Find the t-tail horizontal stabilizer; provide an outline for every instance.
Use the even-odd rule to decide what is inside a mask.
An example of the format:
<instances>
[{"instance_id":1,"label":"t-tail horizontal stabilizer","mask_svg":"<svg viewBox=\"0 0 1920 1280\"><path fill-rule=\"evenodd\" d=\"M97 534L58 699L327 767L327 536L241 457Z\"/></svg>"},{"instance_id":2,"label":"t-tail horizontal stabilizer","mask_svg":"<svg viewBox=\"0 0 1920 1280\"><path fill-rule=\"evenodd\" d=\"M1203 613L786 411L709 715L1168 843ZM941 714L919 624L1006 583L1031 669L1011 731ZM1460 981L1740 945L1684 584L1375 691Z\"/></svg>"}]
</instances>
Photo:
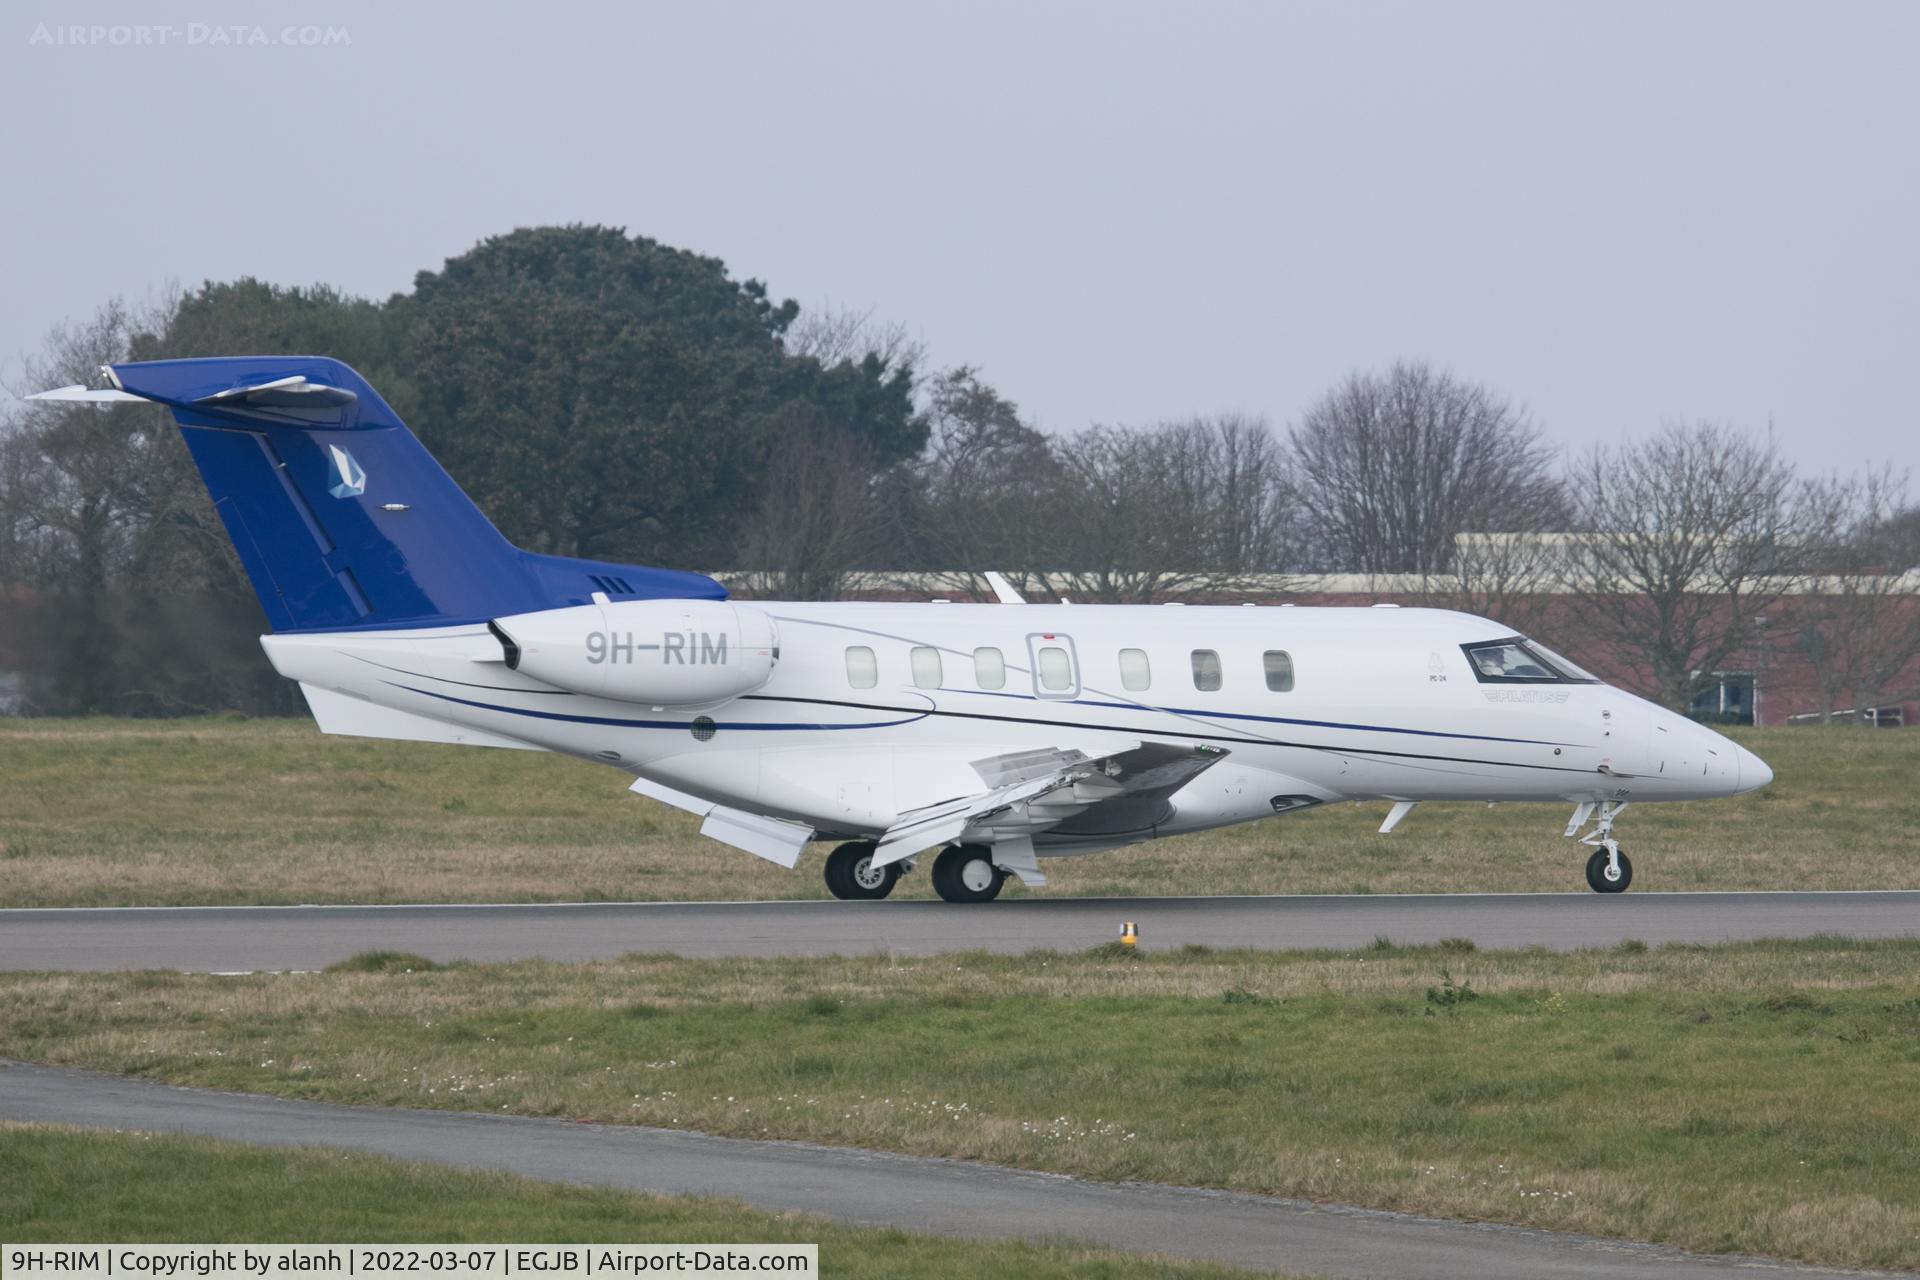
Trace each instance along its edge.
<instances>
[{"instance_id":1,"label":"t-tail horizontal stabilizer","mask_svg":"<svg viewBox=\"0 0 1920 1280\"><path fill-rule=\"evenodd\" d=\"M187 400L176 401L163 396L138 394L125 390L112 366L101 366L102 379L112 385L99 387L74 384L30 395L27 400L57 402L189 404L240 410L252 408L293 408L304 409L339 408L353 403L358 395L348 388L313 381L303 375L288 375L245 385L229 387Z\"/></svg>"},{"instance_id":2,"label":"t-tail horizontal stabilizer","mask_svg":"<svg viewBox=\"0 0 1920 1280\"><path fill-rule=\"evenodd\" d=\"M25 399L33 401L110 403L123 402L144 403L146 398L120 390L109 388L91 388L81 384L74 384L29 395Z\"/></svg>"},{"instance_id":3,"label":"t-tail horizontal stabilizer","mask_svg":"<svg viewBox=\"0 0 1920 1280\"><path fill-rule=\"evenodd\" d=\"M274 632L407 629L485 623L500 617L582 605L617 581L624 598L724 600L725 588L701 574L545 555L510 545L363 377L340 361L308 356L251 356L121 363L104 367L96 385L62 387L31 398L66 404L148 401L170 409Z\"/></svg>"}]
</instances>

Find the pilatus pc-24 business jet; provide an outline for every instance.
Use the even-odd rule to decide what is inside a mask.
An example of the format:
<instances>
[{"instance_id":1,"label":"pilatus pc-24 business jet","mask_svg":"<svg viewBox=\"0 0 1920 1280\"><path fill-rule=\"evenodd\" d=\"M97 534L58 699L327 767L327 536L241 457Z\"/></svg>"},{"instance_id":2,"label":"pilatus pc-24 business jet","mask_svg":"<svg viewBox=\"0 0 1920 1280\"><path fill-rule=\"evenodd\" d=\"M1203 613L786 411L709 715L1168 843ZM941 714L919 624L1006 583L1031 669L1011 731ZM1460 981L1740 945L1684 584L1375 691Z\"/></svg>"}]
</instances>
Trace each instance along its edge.
<instances>
[{"instance_id":1,"label":"pilatus pc-24 business jet","mask_svg":"<svg viewBox=\"0 0 1920 1280\"><path fill-rule=\"evenodd\" d=\"M1557 801L1574 806L1564 833L1592 847L1586 879L1599 892L1625 891L1633 874L1613 829L1627 803L1719 798L1766 786L1769 766L1722 735L1603 683L1548 649L1480 616L1416 608L1073 606L1026 603L1005 587L999 604L734 602L718 582L697 574L536 554L510 545L358 373L330 358L245 357L115 364L98 385L43 392L39 400L144 400L170 408L271 624L263 645L277 671L299 682L321 730L330 733L558 752L621 769L639 794L698 815L703 834L791 869L811 840L833 841L825 879L838 898L881 898L924 857L938 893L953 903L993 900L1010 874L1043 885L1042 861L1275 816L1339 800L1391 800L1386 832L1422 800Z\"/></svg>"}]
</instances>

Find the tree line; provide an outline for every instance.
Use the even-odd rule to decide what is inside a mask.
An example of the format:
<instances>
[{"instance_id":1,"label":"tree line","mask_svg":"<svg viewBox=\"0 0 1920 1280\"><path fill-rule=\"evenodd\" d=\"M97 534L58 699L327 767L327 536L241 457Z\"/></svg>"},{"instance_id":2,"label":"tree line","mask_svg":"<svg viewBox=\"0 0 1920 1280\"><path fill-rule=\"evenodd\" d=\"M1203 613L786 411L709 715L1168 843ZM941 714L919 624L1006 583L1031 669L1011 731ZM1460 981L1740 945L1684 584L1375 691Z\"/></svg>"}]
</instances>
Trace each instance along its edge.
<instances>
[{"instance_id":1,"label":"tree line","mask_svg":"<svg viewBox=\"0 0 1920 1280\"><path fill-rule=\"evenodd\" d=\"M1491 389L1418 362L1351 374L1284 429L1235 413L1044 434L974 366L936 366L906 330L855 312L805 312L713 259L604 226L527 228L486 240L384 301L250 280L212 283L138 307L112 301L82 324L55 329L15 391L90 380L103 362L228 354L327 354L362 371L512 541L548 553L733 572L739 588L760 597L833 598L872 576L949 573L954 593L984 592L983 571L998 568L1035 597L1125 603L1270 597L1310 573L1411 575L1407 598L1484 612L1576 653L1602 643L1628 654L1645 692L1682 707L1716 665L1755 643L1755 619L1817 578L1827 587L1782 638L1815 665L1835 707L1900 697L1920 650L1907 570L1920 563L1920 522L1898 477L1802 477L1766 442L1717 424L1679 425L1567 459L1548 446L1526 411ZM163 411L143 406L64 406L8 400L0 411L0 647L14 649L27 710L46 713L297 712L298 692L271 673L254 642L263 619L177 434ZM1539 586L1551 579L1568 607L1543 614Z\"/></svg>"}]
</instances>

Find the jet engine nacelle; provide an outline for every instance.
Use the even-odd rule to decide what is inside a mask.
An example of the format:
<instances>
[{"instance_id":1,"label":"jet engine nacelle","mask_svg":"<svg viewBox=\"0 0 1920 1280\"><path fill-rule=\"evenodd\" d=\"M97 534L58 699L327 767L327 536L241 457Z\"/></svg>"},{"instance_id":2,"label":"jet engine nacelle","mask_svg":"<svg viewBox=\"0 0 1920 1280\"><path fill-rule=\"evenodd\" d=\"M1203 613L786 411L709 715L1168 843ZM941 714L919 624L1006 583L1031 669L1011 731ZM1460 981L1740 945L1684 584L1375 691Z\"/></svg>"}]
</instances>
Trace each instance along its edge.
<instances>
[{"instance_id":1,"label":"jet engine nacelle","mask_svg":"<svg viewBox=\"0 0 1920 1280\"><path fill-rule=\"evenodd\" d=\"M776 629L772 619L761 611L728 601L652 600L583 605L500 618L490 625L504 647L509 668L570 691L661 708L693 708L720 703L757 689L770 679L778 654Z\"/></svg>"}]
</instances>

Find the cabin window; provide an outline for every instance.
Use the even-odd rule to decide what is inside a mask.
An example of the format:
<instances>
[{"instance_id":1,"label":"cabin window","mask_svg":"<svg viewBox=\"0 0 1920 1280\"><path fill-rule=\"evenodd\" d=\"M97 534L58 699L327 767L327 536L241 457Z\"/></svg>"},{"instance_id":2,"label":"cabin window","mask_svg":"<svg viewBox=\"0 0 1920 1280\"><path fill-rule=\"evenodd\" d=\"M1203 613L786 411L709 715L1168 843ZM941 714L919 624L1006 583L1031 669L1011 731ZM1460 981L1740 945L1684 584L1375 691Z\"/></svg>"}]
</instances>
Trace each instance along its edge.
<instances>
[{"instance_id":1,"label":"cabin window","mask_svg":"<svg viewBox=\"0 0 1920 1280\"><path fill-rule=\"evenodd\" d=\"M869 689L876 686L878 677L877 662L873 648L865 646L849 646L846 650L846 666L848 683L854 689Z\"/></svg>"},{"instance_id":2,"label":"cabin window","mask_svg":"<svg viewBox=\"0 0 1920 1280\"><path fill-rule=\"evenodd\" d=\"M1151 681L1149 659L1145 651L1137 648L1126 648L1119 651L1119 669L1124 689L1135 692L1149 690Z\"/></svg>"},{"instance_id":3,"label":"cabin window","mask_svg":"<svg viewBox=\"0 0 1920 1280\"><path fill-rule=\"evenodd\" d=\"M911 669L915 687L927 689L938 689L943 684L943 667L939 650L930 646L916 646L911 651Z\"/></svg>"},{"instance_id":4,"label":"cabin window","mask_svg":"<svg viewBox=\"0 0 1920 1280\"><path fill-rule=\"evenodd\" d=\"M996 647L981 647L974 650L973 657L976 682L981 690L999 690L1005 687L1006 671L1002 651Z\"/></svg>"},{"instance_id":5,"label":"cabin window","mask_svg":"<svg viewBox=\"0 0 1920 1280\"><path fill-rule=\"evenodd\" d=\"M1041 689L1055 692L1072 690L1073 684L1071 662L1067 651L1061 647L1048 646L1037 649L1037 666Z\"/></svg>"},{"instance_id":6,"label":"cabin window","mask_svg":"<svg viewBox=\"0 0 1920 1280\"><path fill-rule=\"evenodd\" d=\"M1263 661L1266 686L1272 692L1291 692L1294 686L1294 673L1293 664L1289 653L1284 651L1266 651L1263 655Z\"/></svg>"},{"instance_id":7,"label":"cabin window","mask_svg":"<svg viewBox=\"0 0 1920 1280\"><path fill-rule=\"evenodd\" d=\"M1196 689L1200 691L1219 691L1222 687L1222 669L1219 654L1211 650L1193 650L1191 656L1193 681Z\"/></svg>"}]
</instances>

